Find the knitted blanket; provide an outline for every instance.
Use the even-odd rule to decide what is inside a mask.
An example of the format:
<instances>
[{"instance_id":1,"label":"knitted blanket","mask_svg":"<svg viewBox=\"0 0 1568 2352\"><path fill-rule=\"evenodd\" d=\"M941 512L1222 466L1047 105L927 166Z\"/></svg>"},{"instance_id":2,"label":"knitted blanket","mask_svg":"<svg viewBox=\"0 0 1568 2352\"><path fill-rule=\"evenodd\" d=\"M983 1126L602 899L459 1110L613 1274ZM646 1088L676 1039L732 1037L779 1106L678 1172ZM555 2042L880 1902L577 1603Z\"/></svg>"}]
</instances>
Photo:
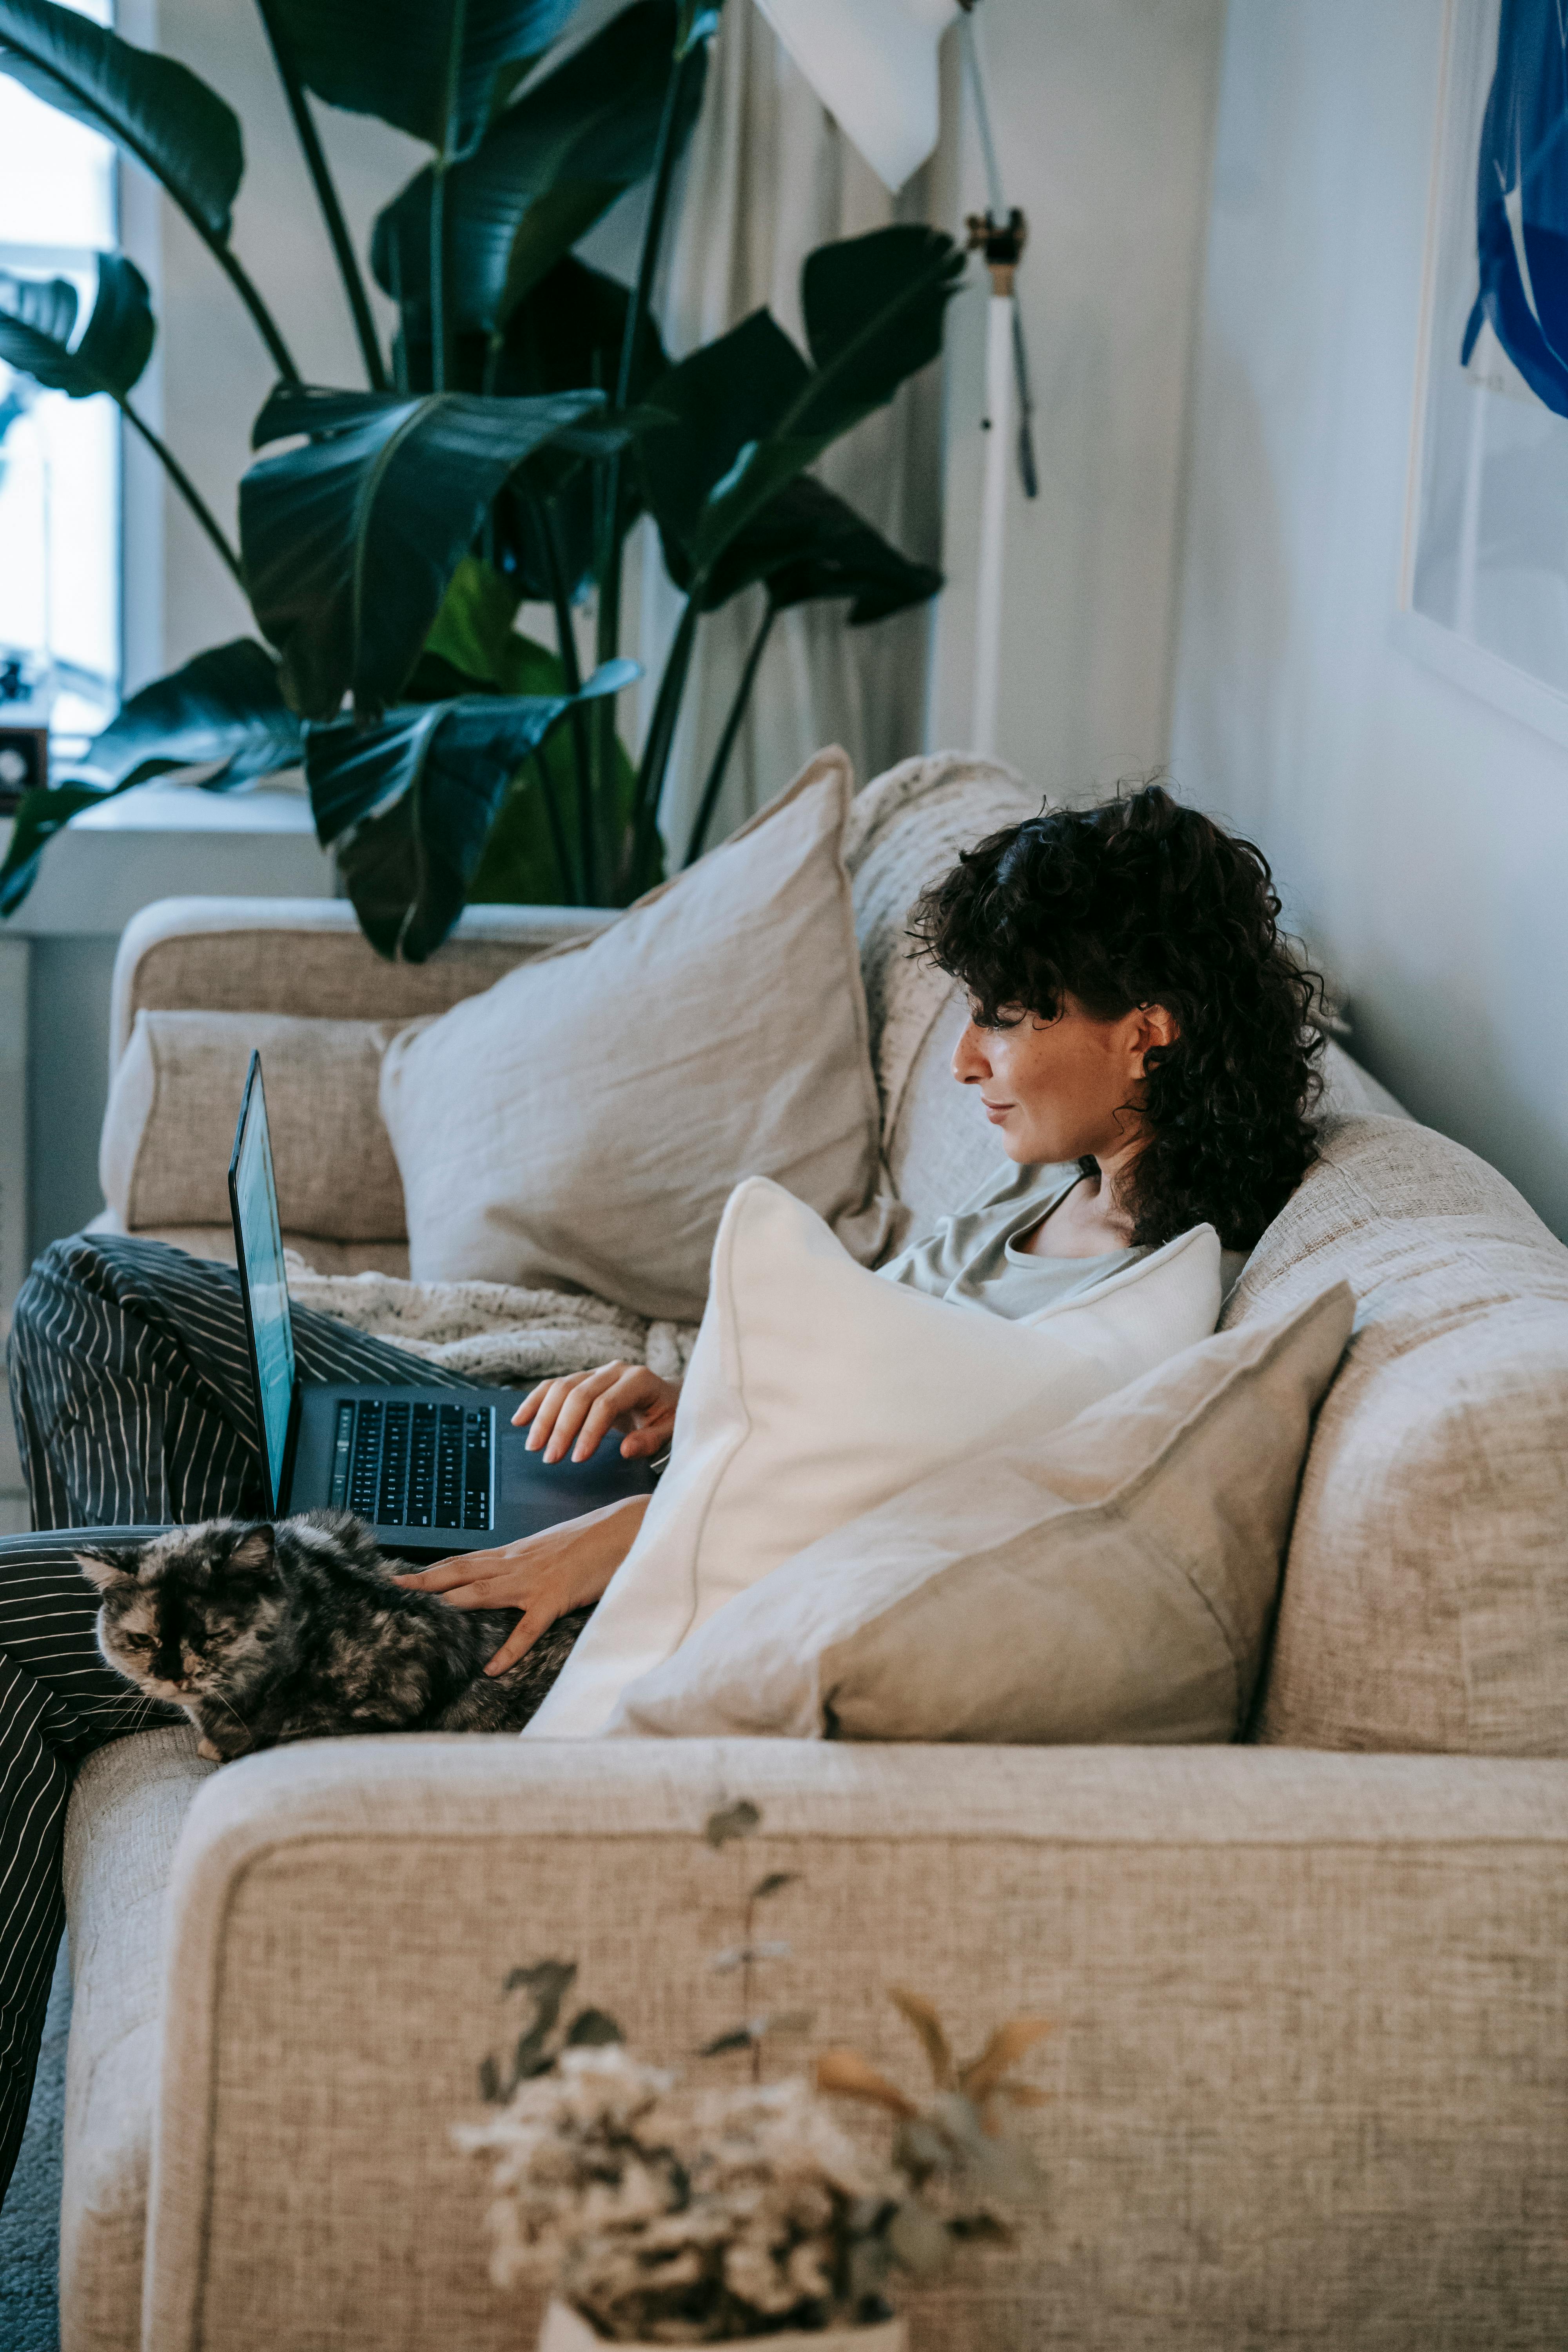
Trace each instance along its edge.
<instances>
[{"instance_id":1,"label":"knitted blanket","mask_svg":"<svg viewBox=\"0 0 1568 2352\"><path fill-rule=\"evenodd\" d=\"M482 1281L421 1284L372 1272L350 1276L321 1276L293 1252L287 1253L289 1296L296 1305L322 1312L482 1385L517 1387L553 1373L585 1370L616 1358L645 1363L665 1379L683 1378L698 1327L645 1319L592 1295L527 1289Z\"/></svg>"}]
</instances>

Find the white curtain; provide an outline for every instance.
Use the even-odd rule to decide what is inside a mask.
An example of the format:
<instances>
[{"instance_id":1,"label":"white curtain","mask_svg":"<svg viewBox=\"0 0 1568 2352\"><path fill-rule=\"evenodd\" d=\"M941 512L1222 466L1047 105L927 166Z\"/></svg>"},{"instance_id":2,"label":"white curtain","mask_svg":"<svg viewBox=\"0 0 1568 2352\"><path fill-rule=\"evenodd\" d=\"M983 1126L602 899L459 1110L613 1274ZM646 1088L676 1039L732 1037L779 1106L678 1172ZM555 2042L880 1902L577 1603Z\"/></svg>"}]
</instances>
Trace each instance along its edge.
<instances>
[{"instance_id":1,"label":"white curtain","mask_svg":"<svg viewBox=\"0 0 1568 2352\"><path fill-rule=\"evenodd\" d=\"M750 0L728 0L710 64L708 95L689 153L658 310L670 356L679 358L763 305L805 349L798 286L803 259L817 244L925 215L927 172L893 199L834 124ZM843 603L806 606L780 615L769 639L708 841L710 846L776 793L818 747L837 740L851 753L860 782L922 746L930 606L853 630ZM940 366L930 369L827 454L817 471L897 547L919 561L940 562ZM766 609L762 589L752 589L702 621L663 802L663 827L670 867L679 866L744 659ZM666 577L653 529L645 525L637 634L646 676L641 716L644 726L681 601Z\"/></svg>"}]
</instances>

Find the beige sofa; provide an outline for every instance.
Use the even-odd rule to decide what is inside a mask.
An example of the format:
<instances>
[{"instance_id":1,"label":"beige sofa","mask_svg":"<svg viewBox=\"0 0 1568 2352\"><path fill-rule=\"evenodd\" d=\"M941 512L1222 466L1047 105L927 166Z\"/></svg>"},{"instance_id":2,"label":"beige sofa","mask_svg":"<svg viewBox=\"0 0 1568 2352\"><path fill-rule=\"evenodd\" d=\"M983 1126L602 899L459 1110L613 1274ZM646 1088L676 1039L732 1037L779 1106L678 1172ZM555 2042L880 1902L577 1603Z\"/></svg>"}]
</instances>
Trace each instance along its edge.
<instances>
[{"instance_id":1,"label":"beige sofa","mask_svg":"<svg viewBox=\"0 0 1568 2352\"><path fill-rule=\"evenodd\" d=\"M1275 1654L1249 1745L1226 1748L905 1748L779 1742L552 1744L433 1738L320 1742L209 1772L180 1730L119 1742L86 1764L69 1811L68 1880L76 2003L69 2055L61 2307L64 2351L511 2352L531 2342L535 2307L488 2284L479 2189L447 2126L474 2105L477 2062L507 2036L500 1980L518 1962L561 1955L650 2055L678 2060L729 2019L730 1995L707 1958L731 1939L742 1883L761 1867L801 1874L776 1906L790 2001L912 2083L917 2053L882 1990L891 1980L928 1992L966 2042L1018 2011L1056 2021L1036 2071L1054 2098L1037 2122L1048 2197L1025 2243L910 2303L921 2352L1111 2347L1561 2347L1568 2338L1568 1254L1485 1162L1406 1118L1340 1055L1322 1160L1255 1252L1226 1320L1274 1310L1345 1276L1359 1294L1358 1331L1318 1423L1292 1539ZM115 976L118 1046L140 1007L211 1007L397 1020L449 1003L584 920L548 910L479 910L422 971L378 963L338 904L172 901L131 926ZM908 1083L886 1106L889 1165L919 1223L973 1181L973 1137L942 1070L952 1012L899 961L900 877L888 867L857 883L874 1029L901 1031ZM699 1832L715 1801L746 1796L763 1809L758 1843L714 1853ZM397 1243L352 1247L319 1233L295 1238L322 1270L398 1265Z\"/></svg>"}]
</instances>

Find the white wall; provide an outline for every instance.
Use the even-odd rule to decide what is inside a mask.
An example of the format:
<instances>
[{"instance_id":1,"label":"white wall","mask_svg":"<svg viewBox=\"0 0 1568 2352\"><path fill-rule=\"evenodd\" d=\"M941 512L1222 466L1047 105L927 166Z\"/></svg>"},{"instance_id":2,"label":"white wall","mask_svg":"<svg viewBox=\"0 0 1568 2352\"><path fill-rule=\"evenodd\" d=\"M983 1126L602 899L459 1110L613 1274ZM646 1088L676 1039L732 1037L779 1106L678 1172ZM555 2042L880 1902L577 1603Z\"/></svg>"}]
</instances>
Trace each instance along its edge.
<instances>
[{"instance_id":1,"label":"white wall","mask_svg":"<svg viewBox=\"0 0 1568 2352\"><path fill-rule=\"evenodd\" d=\"M1053 795L1082 798L1163 763L1167 750L1191 353L1202 278L1213 120L1224 13L1223 0L988 0L979 16L990 71L996 140L1006 195L1026 211L1030 237L1016 283L1034 362L1040 497L1027 502L1015 476L1010 486L998 752ZM951 583L940 605L929 740L935 746L969 740L973 646L973 587L983 467L984 292L978 287L954 302L949 331L950 393L943 562ZM949 218L984 205L978 154L968 125Z\"/></svg>"},{"instance_id":2,"label":"white wall","mask_svg":"<svg viewBox=\"0 0 1568 2352\"><path fill-rule=\"evenodd\" d=\"M1232 1L1225 48L1204 315L1200 344L1172 757L1180 787L1258 839L1280 876L1293 918L1350 999L1359 1053L1412 1109L1495 1160L1560 1233L1568 1234L1568 752L1415 663L1390 639L1398 593L1443 16L1442 0Z\"/></svg>"}]
</instances>

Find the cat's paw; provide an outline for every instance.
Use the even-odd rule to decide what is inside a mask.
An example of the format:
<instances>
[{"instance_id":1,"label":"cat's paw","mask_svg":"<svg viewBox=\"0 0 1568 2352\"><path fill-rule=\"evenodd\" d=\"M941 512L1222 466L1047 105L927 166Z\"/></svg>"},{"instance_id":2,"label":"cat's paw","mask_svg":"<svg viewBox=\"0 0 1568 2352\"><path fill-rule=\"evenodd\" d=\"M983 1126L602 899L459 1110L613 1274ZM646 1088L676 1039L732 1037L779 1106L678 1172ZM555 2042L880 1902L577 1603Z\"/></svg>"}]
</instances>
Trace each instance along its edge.
<instances>
[{"instance_id":1,"label":"cat's paw","mask_svg":"<svg viewBox=\"0 0 1568 2352\"><path fill-rule=\"evenodd\" d=\"M197 1754L200 1759L221 1763L225 1760L222 1751L204 1734L198 1742Z\"/></svg>"}]
</instances>

